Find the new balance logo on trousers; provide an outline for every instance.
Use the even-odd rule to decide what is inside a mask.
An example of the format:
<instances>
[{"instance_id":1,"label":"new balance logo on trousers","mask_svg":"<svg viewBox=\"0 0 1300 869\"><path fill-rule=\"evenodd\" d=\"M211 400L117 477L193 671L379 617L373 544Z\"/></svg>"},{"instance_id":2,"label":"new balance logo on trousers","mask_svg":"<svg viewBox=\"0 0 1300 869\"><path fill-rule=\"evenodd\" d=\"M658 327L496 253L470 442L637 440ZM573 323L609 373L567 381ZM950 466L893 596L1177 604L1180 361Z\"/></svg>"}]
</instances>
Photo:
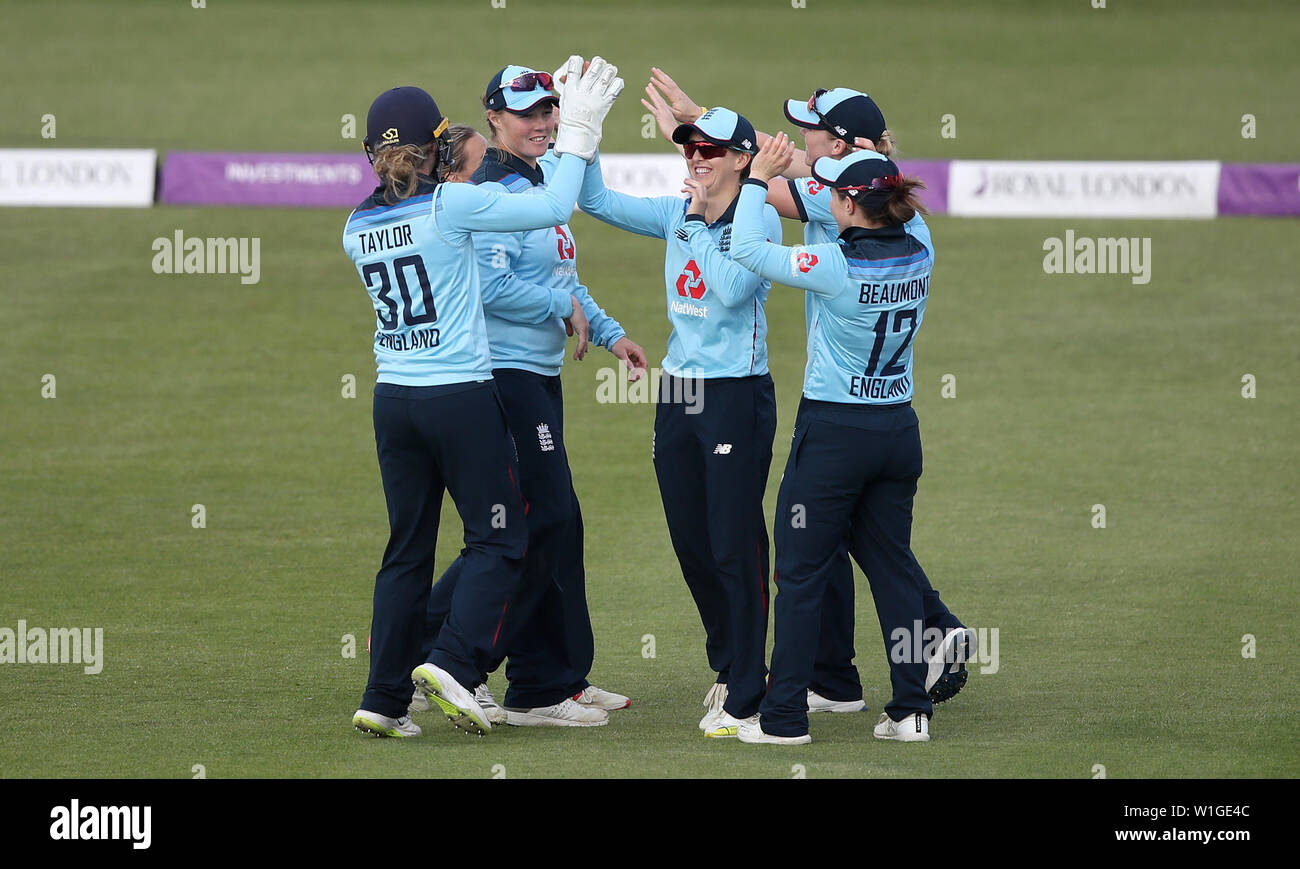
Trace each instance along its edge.
<instances>
[{"instance_id":1,"label":"new balance logo on trousers","mask_svg":"<svg viewBox=\"0 0 1300 869\"><path fill-rule=\"evenodd\" d=\"M718 444L713 452L716 455L725 455L730 453L732 449L732 444L728 443L724 444Z\"/></svg>"}]
</instances>

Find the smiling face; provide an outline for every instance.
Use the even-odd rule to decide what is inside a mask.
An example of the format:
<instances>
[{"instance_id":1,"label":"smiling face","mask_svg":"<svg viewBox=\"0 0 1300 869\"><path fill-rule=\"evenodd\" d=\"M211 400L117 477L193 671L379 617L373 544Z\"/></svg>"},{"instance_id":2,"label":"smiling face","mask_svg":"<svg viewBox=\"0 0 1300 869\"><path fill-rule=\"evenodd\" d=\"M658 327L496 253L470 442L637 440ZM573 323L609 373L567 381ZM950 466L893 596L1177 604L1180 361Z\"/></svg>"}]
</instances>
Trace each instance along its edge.
<instances>
[{"instance_id":1,"label":"smiling face","mask_svg":"<svg viewBox=\"0 0 1300 869\"><path fill-rule=\"evenodd\" d=\"M490 122L496 131L496 143L506 150L532 163L547 152L549 144L558 124L558 117L554 103L549 100L534 106L528 113L520 115L506 110L489 111Z\"/></svg>"},{"instance_id":2,"label":"smiling face","mask_svg":"<svg viewBox=\"0 0 1300 869\"><path fill-rule=\"evenodd\" d=\"M721 156L707 159L697 150L687 161L692 177L712 192L719 183L725 187L733 184L738 187L740 180L740 173L750 163L751 155L729 149ZM702 136L697 133L692 135L689 141L710 144Z\"/></svg>"}]
</instances>

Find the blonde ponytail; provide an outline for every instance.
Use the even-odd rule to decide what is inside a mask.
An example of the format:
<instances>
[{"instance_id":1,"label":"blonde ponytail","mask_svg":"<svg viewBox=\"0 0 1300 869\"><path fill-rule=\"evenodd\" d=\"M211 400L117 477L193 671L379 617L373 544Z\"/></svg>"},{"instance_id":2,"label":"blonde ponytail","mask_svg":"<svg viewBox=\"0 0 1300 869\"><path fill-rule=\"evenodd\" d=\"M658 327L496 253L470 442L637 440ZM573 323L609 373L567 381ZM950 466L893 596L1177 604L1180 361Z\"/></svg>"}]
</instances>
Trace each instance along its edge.
<instances>
[{"instance_id":1,"label":"blonde ponytail","mask_svg":"<svg viewBox=\"0 0 1300 869\"><path fill-rule=\"evenodd\" d=\"M396 202L414 195L419 185L419 172L427 159L432 141L422 148L412 145L395 145L381 149L375 157L373 166L376 173L384 183L386 191L385 198L392 202Z\"/></svg>"}]
</instances>

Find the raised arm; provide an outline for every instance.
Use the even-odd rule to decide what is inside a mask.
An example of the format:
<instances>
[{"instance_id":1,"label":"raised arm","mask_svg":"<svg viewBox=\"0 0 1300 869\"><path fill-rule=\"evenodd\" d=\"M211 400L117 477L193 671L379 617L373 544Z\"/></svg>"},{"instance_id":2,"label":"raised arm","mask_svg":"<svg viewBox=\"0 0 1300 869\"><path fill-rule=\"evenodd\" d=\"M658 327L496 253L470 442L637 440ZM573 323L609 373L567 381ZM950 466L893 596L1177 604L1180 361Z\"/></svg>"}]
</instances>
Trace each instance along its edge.
<instances>
[{"instance_id":1,"label":"raised arm","mask_svg":"<svg viewBox=\"0 0 1300 869\"><path fill-rule=\"evenodd\" d=\"M471 231L514 232L545 228L566 223L571 215L583 180L585 162L574 154L563 154L558 161L555 172L548 182L546 189L536 195L520 196L490 189L489 185L449 184L439 185L440 196L435 198L435 217L441 222L446 219L452 228Z\"/></svg>"},{"instance_id":2,"label":"raised arm","mask_svg":"<svg viewBox=\"0 0 1300 869\"><path fill-rule=\"evenodd\" d=\"M837 244L789 247L766 241L763 223L763 210L766 194L766 182L752 177L743 184L737 207L731 242L731 253L735 260L746 268L770 280L823 295L836 295L847 276L847 264Z\"/></svg>"},{"instance_id":3,"label":"raised arm","mask_svg":"<svg viewBox=\"0 0 1300 869\"><path fill-rule=\"evenodd\" d=\"M610 225L632 232L660 239L666 238L664 206L662 202L654 198L638 197L609 190L604 185L598 154L587 167L581 185L579 204L583 211Z\"/></svg>"}]
</instances>

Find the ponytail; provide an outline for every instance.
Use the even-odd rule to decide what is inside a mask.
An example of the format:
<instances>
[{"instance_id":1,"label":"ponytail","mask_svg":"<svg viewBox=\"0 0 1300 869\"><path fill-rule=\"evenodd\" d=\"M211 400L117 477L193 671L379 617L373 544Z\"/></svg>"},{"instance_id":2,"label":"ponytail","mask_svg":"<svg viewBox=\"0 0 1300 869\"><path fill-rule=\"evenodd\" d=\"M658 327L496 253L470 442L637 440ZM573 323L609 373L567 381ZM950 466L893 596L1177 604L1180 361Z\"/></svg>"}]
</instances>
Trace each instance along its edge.
<instances>
[{"instance_id":1,"label":"ponytail","mask_svg":"<svg viewBox=\"0 0 1300 869\"><path fill-rule=\"evenodd\" d=\"M886 129L881 134L875 145L876 152L888 158L892 158L897 151L897 143L892 133Z\"/></svg>"},{"instance_id":2,"label":"ponytail","mask_svg":"<svg viewBox=\"0 0 1300 869\"><path fill-rule=\"evenodd\" d=\"M916 177L899 178L898 183L891 186L871 190L864 196L855 197L854 201L862 210L864 217L872 223L881 223L887 226L897 226L907 223L918 213L928 215L928 211L920 202L915 191L926 189L926 185ZM838 195L846 195L837 190Z\"/></svg>"},{"instance_id":3,"label":"ponytail","mask_svg":"<svg viewBox=\"0 0 1300 869\"><path fill-rule=\"evenodd\" d=\"M383 148L376 154L373 165L374 170L385 186L385 199L394 203L413 195L418 188L420 170L427 158L434 143L431 141L422 148L412 145L396 145Z\"/></svg>"}]
</instances>

